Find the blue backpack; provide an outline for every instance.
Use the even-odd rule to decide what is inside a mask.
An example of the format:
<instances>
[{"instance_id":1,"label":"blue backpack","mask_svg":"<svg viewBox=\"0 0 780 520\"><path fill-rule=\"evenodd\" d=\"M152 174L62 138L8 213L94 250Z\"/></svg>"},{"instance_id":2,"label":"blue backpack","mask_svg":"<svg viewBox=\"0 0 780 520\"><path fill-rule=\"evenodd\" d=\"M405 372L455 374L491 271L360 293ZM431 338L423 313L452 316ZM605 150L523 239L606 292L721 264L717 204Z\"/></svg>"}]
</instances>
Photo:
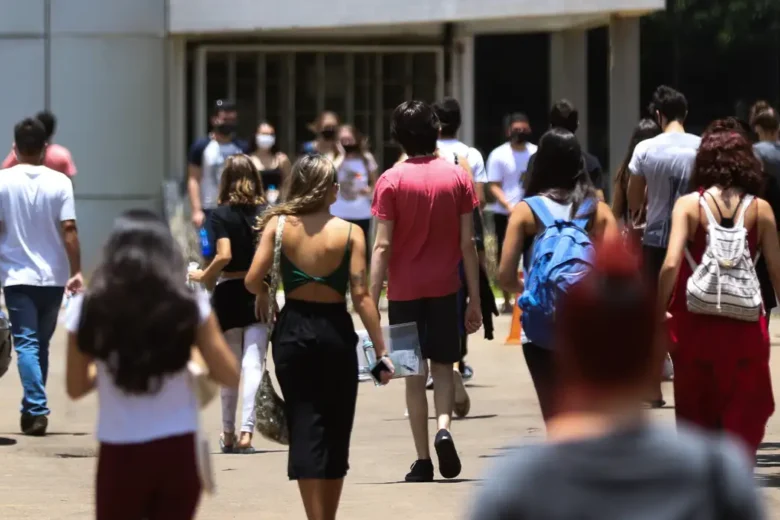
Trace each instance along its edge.
<instances>
[{"instance_id":1,"label":"blue backpack","mask_svg":"<svg viewBox=\"0 0 780 520\"><path fill-rule=\"evenodd\" d=\"M594 246L586 229L594 203L593 199L584 200L578 211L578 217L571 221L556 219L551 215L541 196L524 199L545 229L538 234L531 248L524 291L517 301L522 311L522 323L524 332L528 340L539 346L548 348L552 347L553 339L556 302L559 296L565 293L591 270L594 251Z\"/></svg>"}]
</instances>

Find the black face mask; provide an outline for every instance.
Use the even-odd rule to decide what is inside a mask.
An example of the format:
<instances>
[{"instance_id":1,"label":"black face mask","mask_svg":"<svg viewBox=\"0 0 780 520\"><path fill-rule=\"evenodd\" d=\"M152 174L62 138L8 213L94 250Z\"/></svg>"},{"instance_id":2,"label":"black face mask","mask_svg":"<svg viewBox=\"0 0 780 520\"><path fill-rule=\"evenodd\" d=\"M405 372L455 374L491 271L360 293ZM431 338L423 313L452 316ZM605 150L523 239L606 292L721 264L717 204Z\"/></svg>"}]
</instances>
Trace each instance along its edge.
<instances>
[{"instance_id":1,"label":"black face mask","mask_svg":"<svg viewBox=\"0 0 780 520\"><path fill-rule=\"evenodd\" d=\"M349 154L354 153L359 151L359 145L355 144L350 144L348 145L342 145L343 148L345 152Z\"/></svg>"},{"instance_id":2,"label":"black face mask","mask_svg":"<svg viewBox=\"0 0 780 520\"><path fill-rule=\"evenodd\" d=\"M237 125L231 122L226 122L220 124L215 127L215 131L220 134L226 136L231 136L235 134Z\"/></svg>"},{"instance_id":3,"label":"black face mask","mask_svg":"<svg viewBox=\"0 0 780 520\"><path fill-rule=\"evenodd\" d=\"M321 137L326 140L332 140L335 138L336 134L336 128L331 126L322 129L320 133Z\"/></svg>"},{"instance_id":4,"label":"black face mask","mask_svg":"<svg viewBox=\"0 0 780 520\"><path fill-rule=\"evenodd\" d=\"M518 144L524 144L530 139L531 133L523 130L512 130L510 134L510 138L513 143Z\"/></svg>"}]
</instances>

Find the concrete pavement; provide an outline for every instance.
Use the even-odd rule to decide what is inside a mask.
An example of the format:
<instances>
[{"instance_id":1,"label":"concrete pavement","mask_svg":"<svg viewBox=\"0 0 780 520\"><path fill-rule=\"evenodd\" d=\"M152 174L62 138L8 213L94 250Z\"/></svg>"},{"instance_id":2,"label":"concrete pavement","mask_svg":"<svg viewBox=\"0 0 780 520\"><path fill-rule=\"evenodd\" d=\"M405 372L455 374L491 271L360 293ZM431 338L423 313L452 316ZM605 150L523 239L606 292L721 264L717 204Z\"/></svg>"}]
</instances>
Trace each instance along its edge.
<instances>
[{"instance_id":1,"label":"concrete pavement","mask_svg":"<svg viewBox=\"0 0 780 520\"><path fill-rule=\"evenodd\" d=\"M485 470L508 446L542 440L543 426L531 381L520 348L502 345L510 324L507 316L497 320L496 341L486 342L479 334L470 347L470 360L477 372L470 389L472 405L470 416L453 424L453 434L463 461L463 474L454 481L439 480L430 484L405 484L403 478L415 456L404 412L403 384L396 381L385 388L376 388L368 382L361 385L351 451L351 470L346 482L339 518L349 520L371 518L375 520L449 520L463 517ZM11 370L0 382L0 516L1 520L87 519L92 517L96 444L93 437L97 397L92 396L73 404L64 393L64 331L60 326L53 344L49 386L51 410L49 437L29 438L18 435L18 407L21 391L16 370ZM216 496L204 497L198 518L203 520L250 519L276 520L305 518L295 485L286 479L286 449L257 438L255 455L225 455L216 453L220 422L219 403L213 403L203 417L213 442L218 489ZM772 518L780 518L780 417L771 420L765 444L758 461L757 478ZM776 393L780 388L780 362L777 355L772 356ZM652 413L660 422L673 420L672 407ZM780 324L773 328L773 340L780 346ZM665 394L671 399L671 385L665 385Z\"/></svg>"}]
</instances>

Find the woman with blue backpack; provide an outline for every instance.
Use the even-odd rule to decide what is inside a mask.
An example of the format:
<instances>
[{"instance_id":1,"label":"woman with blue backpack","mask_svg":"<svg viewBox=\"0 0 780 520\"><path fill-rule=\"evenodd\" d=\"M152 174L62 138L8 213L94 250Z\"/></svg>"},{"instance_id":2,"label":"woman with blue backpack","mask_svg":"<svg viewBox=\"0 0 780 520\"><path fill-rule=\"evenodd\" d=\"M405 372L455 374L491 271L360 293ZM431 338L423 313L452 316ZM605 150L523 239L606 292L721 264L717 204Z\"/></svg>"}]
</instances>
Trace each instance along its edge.
<instances>
[{"instance_id":1,"label":"woman with blue backpack","mask_svg":"<svg viewBox=\"0 0 780 520\"><path fill-rule=\"evenodd\" d=\"M573 133L563 129L553 128L542 137L524 200L515 206L510 217L499 269L499 282L505 291L521 294L518 304L522 310L523 352L538 396L543 417L547 421L554 414L554 317L557 298L591 271L595 243L608 234L618 235L617 223L609 206L599 201L596 191L585 169L581 147ZM517 273L522 255L524 280L518 280Z\"/></svg>"}]
</instances>

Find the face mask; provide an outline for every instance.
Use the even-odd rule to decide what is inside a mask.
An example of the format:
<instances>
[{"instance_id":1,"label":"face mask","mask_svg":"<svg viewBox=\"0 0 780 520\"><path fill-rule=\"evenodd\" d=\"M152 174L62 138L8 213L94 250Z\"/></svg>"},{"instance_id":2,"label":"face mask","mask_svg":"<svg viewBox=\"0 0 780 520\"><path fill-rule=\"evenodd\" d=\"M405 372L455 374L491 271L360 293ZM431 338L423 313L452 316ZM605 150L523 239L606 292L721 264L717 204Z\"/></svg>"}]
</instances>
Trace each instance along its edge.
<instances>
[{"instance_id":1,"label":"face mask","mask_svg":"<svg viewBox=\"0 0 780 520\"><path fill-rule=\"evenodd\" d=\"M359 151L359 146L356 144L351 144L347 145L342 145L342 148L343 146L345 152L349 154L354 153Z\"/></svg>"},{"instance_id":2,"label":"face mask","mask_svg":"<svg viewBox=\"0 0 780 520\"><path fill-rule=\"evenodd\" d=\"M516 144L524 144L529 140L530 136L530 132L522 130L512 130L510 136L511 141Z\"/></svg>"},{"instance_id":3,"label":"face mask","mask_svg":"<svg viewBox=\"0 0 780 520\"><path fill-rule=\"evenodd\" d=\"M256 142L258 147L265 150L269 149L273 147L275 143L275 136L267 134L257 134L256 137Z\"/></svg>"},{"instance_id":4,"label":"face mask","mask_svg":"<svg viewBox=\"0 0 780 520\"><path fill-rule=\"evenodd\" d=\"M331 126L323 128L323 129L320 134L322 138L326 139L327 140L332 140L335 138L336 134L336 128Z\"/></svg>"},{"instance_id":5,"label":"face mask","mask_svg":"<svg viewBox=\"0 0 780 520\"><path fill-rule=\"evenodd\" d=\"M234 123L226 122L220 124L216 126L215 131L220 134L224 136L231 136L235 134L237 125Z\"/></svg>"}]
</instances>

